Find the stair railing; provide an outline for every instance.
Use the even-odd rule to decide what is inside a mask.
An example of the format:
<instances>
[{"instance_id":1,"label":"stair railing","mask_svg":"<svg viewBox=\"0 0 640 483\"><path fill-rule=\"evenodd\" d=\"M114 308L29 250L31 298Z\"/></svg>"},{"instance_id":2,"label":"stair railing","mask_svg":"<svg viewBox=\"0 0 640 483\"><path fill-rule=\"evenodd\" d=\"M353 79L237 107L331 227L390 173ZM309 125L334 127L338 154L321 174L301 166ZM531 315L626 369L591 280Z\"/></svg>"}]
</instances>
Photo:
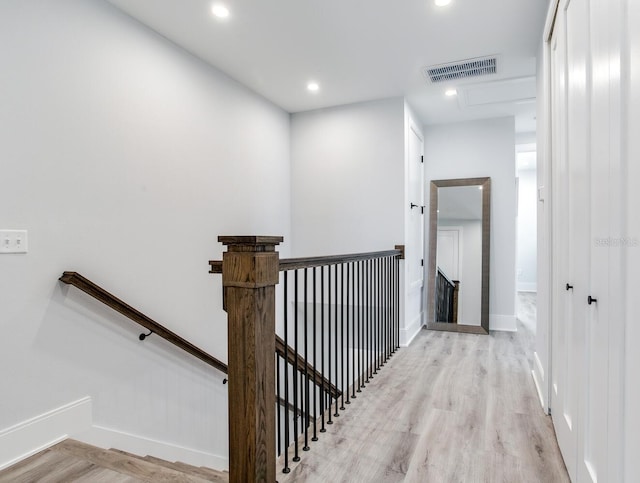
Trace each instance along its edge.
<instances>
[{"instance_id":1,"label":"stair railing","mask_svg":"<svg viewBox=\"0 0 640 483\"><path fill-rule=\"evenodd\" d=\"M341 413L353 402L399 346L400 292L400 259L404 259L404 248L400 246L388 251L337 256L280 260L275 247L282 241L282 237L218 237L227 248L222 261L210 261L211 273L222 273L225 309L229 319L229 426L230 482L275 481L277 454L284 474L290 471L289 461L300 461L300 450L309 451L312 442L340 417ZM283 309L279 325L283 350L272 356L276 340L276 303ZM269 404L274 398L285 402L281 405ZM276 298L276 284L281 287Z\"/></svg>"},{"instance_id":2,"label":"stair railing","mask_svg":"<svg viewBox=\"0 0 640 483\"><path fill-rule=\"evenodd\" d=\"M458 323L458 302L460 282L450 279L438 266L436 278L436 322Z\"/></svg>"}]
</instances>

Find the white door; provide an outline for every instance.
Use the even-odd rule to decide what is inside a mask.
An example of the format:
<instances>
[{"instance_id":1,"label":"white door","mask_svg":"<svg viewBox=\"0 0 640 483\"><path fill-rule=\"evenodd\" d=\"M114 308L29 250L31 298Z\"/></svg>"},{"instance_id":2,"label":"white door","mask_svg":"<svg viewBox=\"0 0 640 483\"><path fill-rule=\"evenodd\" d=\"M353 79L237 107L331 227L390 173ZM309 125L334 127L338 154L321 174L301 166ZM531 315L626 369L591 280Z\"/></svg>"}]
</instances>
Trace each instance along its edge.
<instances>
[{"instance_id":1,"label":"white door","mask_svg":"<svg viewBox=\"0 0 640 483\"><path fill-rule=\"evenodd\" d=\"M419 326L423 325L424 304L423 300L424 270L423 262L424 258L424 207L424 180L422 155L423 149L423 141L419 130L411 121L408 131L408 180L407 229L406 266L407 293L406 312L407 323L409 327Z\"/></svg>"},{"instance_id":2,"label":"white door","mask_svg":"<svg viewBox=\"0 0 640 483\"><path fill-rule=\"evenodd\" d=\"M460 280L459 272L460 260L460 230L454 227L438 228L437 243L436 264L451 281Z\"/></svg>"},{"instance_id":3,"label":"white door","mask_svg":"<svg viewBox=\"0 0 640 483\"><path fill-rule=\"evenodd\" d=\"M567 48L567 147L569 176L571 188L569 203L569 241L568 245L569 269L568 279L575 288L567 292L572 316L569 322L569 348L567 374L568 399L564 404L570 404L577 446L567 449L565 459L572 458L571 466L575 468L574 481L591 481L586 468L590 465L585 459L585 439L587 427L585 417L590 405L587 394L590 374L585 366L594 356L588 350L588 310L587 298L590 292L591 268L591 215L593 206L591 188L592 153L589 146L591 109L590 88L591 76L589 72L590 14L588 0L569 0L565 7L565 17Z\"/></svg>"},{"instance_id":4,"label":"white door","mask_svg":"<svg viewBox=\"0 0 640 483\"><path fill-rule=\"evenodd\" d=\"M551 45L552 135L553 207L553 279L554 283L552 295L553 302L551 390L551 411L558 441L570 476L575 479L576 469L577 435L576 429L577 417L577 409L574 404L576 391L575 382L569 371L573 347L571 343L572 301L573 295L571 289L567 289L566 284L575 285L569 276L569 204L571 189L568 165L567 141L568 137L567 108L567 61L566 28L562 4L554 28Z\"/></svg>"},{"instance_id":5,"label":"white door","mask_svg":"<svg viewBox=\"0 0 640 483\"><path fill-rule=\"evenodd\" d=\"M554 208L554 266L552 350L552 387L551 412L560 447L572 482L621 481L618 471L609 464L618 459L620 432L615 433L621 405L622 394L612 394L611 375L620 371L621 353L611 351L612 329L610 317L612 292L610 235L615 232L616 214L612 214L612 163L618 163L621 154L617 152L620 112L616 110L616 87L620 82L620 54L612 51L612 42L619 30L621 13L619 0L562 0L557 14L552 43L552 69Z\"/></svg>"}]
</instances>

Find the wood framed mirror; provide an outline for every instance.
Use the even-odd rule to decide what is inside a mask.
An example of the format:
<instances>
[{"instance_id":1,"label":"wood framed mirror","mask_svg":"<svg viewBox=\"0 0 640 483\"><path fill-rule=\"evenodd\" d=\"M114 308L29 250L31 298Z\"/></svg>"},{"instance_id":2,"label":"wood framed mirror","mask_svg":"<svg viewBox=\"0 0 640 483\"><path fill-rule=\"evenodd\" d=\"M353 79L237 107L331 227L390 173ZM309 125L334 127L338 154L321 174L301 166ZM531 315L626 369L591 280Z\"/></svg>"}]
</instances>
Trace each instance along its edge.
<instances>
[{"instance_id":1,"label":"wood framed mirror","mask_svg":"<svg viewBox=\"0 0 640 483\"><path fill-rule=\"evenodd\" d=\"M491 204L491 178L477 178L434 180L430 184L429 258L427 291L427 328L433 330L485 334L489 333L490 208Z\"/></svg>"}]
</instances>

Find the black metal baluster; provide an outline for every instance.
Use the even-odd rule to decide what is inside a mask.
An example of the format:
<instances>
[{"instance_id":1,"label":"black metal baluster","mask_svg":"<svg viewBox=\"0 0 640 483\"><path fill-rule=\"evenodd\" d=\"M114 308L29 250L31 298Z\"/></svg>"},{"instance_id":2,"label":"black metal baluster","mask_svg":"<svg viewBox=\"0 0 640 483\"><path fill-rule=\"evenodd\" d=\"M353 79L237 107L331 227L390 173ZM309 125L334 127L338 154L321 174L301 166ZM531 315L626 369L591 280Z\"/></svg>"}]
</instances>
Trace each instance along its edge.
<instances>
[{"instance_id":1,"label":"black metal baluster","mask_svg":"<svg viewBox=\"0 0 640 483\"><path fill-rule=\"evenodd\" d=\"M362 294L363 290L362 273L362 269L363 261L357 261L358 275L358 345L358 355L357 359L358 369L358 387L356 392L361 393L362 384L364 382L362 370L363 344L363 332L362 321L363 309Z\"/></svg>"},{"instance_id":2,"label":"black metal baluster","mask_svg":"<svg viewBox=\"0 0 640 483\"><path fill-rule=\"evenodd\" d=\"M395 262L396 268L396 286L395 290L396 302L396 348L400 347L400 294L400 259L396 258Z\"/></svg>"},{"instance_id":3,"label":"black metal baluster","mask_svg":"<svg viewBox=\"0 0 640 483\"><path fill-rule=\"evenodd\" d=\"M299 353L298 348L298 272L297 268L294 272L294 353L295 351L293 374L293 380L294 420L294 456L292 460L296 462L300 461L298 443L298 420L297 413L299 409L298 400L298 375L299 373L298 358Z\"/></svg>"},{"instance_id":4,"label":"black metal baluster","mask_svg":"<svg viewBox=\"0 0 640 483\"><path fill-rule=\"evenodd\" d=\"M288 273L286 270L284 273L284 375L284 393L285 397L284 412L285 437L284 452L284 464L283 473L289 473L290 469L288 463L288 451L290 439L289 428L289 388L288 381L289 379L288 348Z\"/></svg>"},{"instance_id":5,"label":"black metal baluster","mask_svg":"<svg viewBox=\"0 0 640 483\"><path fill-rule=\"evenodd\" d=\"M320 393L320 399L321 427L320 432L326 432L325 423L325 402L326 398L325 383L325 348L324 339L325 329L324 290L325 279L324 274L325 272L324 267L320 267L321 280L320 287L321 292L320 301L321 302L320 309L321 310L320 319L321 354L321 363L322 385Z\"/></svg>"},{"instance_id":6,"label":"black metal baluster","mask_svg":"<svg viewBox=\"0 0 640 483\"><path fill-rule=\"evenodd\" d=\"M345 411L345 389L348 395L348 387L346 387L345 372L346 368L345 363L345 312L347 308L345 305L345 269L347 268L345 264L341 264L341 311L340 309L341 317L341 339L340 343L341 351L341 371L340 369L341 376L342 400L340 409Z\"/></svg>"},{"instance_id":7,"label":"black metal baluster","mask_svg":"<svg viewBox=\"0 0 640 483\"><path fill-rule=\"evenodd\" d=\"M318 390L316 382L315 373L318 373L317 358L317 303L316 267L313 267L312 276L313 274L313 295L312 299L313 303L313 367L315 371L313 381L313 434L312 441L318 441L317 434L317 406Z\"/></svg>"},{"instance_id":8,"label":"black metal baluster","mask_svg":"<svg viewBox=\"0 0 640 483\"><path fill-rule=\"evenodd\" d=\"M373 345L373 374L377 376L378 364L378 324L379 320L378 313L378 259L373 260L373 308L374 312L373 321L373 330L374 334Z\"/></svg>"},{"instance_id":9,"label":"black metal baluster","mask_svg":"<svg viewBox=\"0 0 640 483\"><path fill-rule=\"evenodd\" d=\"M332 267L331 264L328 268L328 318L327 322L328 328L328 371L327 376L329 383L328 410L328 417L327 424L333 424L332 415L333 393L331 387L332 380L331 377L331 358L332 354L331 349L332 349L331 344L332 339L331 320L332 309L331 304L332 299L331 294L332 290L331 277ZM337 382L335 386L337 389Z\"/></svg>"},{"instance_id":10,"label":"black metal baluster","mask_svg":"<svg viewBox=\"0 0 640 483\"><path fill-rule=\"evenodd\" d=\"M381 294L380 285L381 281L380 270L380 261L379 257L376 261L376 329L376 370L380 369L381 342L381 327L382 323L381 310Z\"/></svg>"},{"instance_id":11,"label":"black metal baluster","mask_svg":"<svg viewBox=\"0 0 640 483\"><path fill-rule=\"evenodd\" d=\"M277 454L279 457L282 453L281 446L281 408L280 402L282 401L281 397L280 386L280 357L276 352L275 356L276 360L276 406L277 414L276 412L277 435Z\"/></svg>"},{"instance_id":12,"label":"black metal baluster","mask_svg":"<svg viewBox=\"0 0 640 483\"><path fill-rule=\"evenodd\" d=\"M304 335L305 367L305 406L306 410L303 416L305 422L304 424L305 444L302 451L309 451L309 446L308 433L310 408L309 399L310 395L309 390L309 371L308 338L308 270L306 267L304 270Z\"/></svg>"},{"instance_id":13,"label":"black metal baluster","mask_svg":"<svg viewBox=\"0 0 640 483\"><path fill-rule=\"evenodd\" d=\"M390 333L389 329L390 325L389 313L390 303L389 259L389 257L384 258L385 274L384 278L385 296L385 362L389 359L391 355L390 348Z\"/></svg>"},{"instance_id":14,"label":"black metal baluster","mask_svg":"<svg viewBox=\"0 0 640 483\"><path fill-rule=\"evenodd\" d=\"M367 270L368 271L367 278L367 329L368 333L367 356L368 374L367 383L373 378L373 372L372 368L373 362L373 322L372 318L373 314L372 305L373 273L372 272L373 264L372 260L369 260Z\"/></svg>"},{"instance_id":15,"label":"black metal baluster","mask_svg":"<svg viewBox=\"0 0 640 483\"><path fill-rule=\"evenodd\" d=\"M391 313L392 327L391 326L392 343L391 344L392 354L395 354L396 350L395 327L395 290L396 292L395 283L395 276L396 258L395 256L391 258Z\"/></svg>"},{"instance_id":16,"label":"black metal baluster","mask_svg":"<svg viewBox=\"0 0 640 483\"><path fill-rule=\"evenodd\" d=\"M384 281L383 277L384 271L384 265L383 260L381 257L378 262L379 267L378 271L379 273L378 280L379 292L378 296L379 304L379 354L378 359L379 363L378 365L380 369L384 363Z\"/></svg>"},{"instance_id":17,"label":"black metal baluster","mask_svg":"<svg viewBox=\"0 0 640 483\"><path fill-rule=\"evenodd\" d=\"M300 424L300 435L304 435L304 428L306 403L304 400L304 372L300 371L298 376L300 380L299 383L299 394L300 408L299 412Z\"/></svg>"},{"instance_id":18,"label":"black metal baluster","mask_svg":"<svg viewBox=\"0 0 640 483\"><path fill-rule=\"evenodd\" d=\"M387 258L381 258L382 268L382 275L383 311L383 342L382 346L383 348L382 361L383 365L386 364L388 357L388 294L387 267Z\"/></svg>"},{"instance_id":19,"label":"black metal baluster","mask_svg":"<svg viewBox=\"0 0 640 483\"><path fill-rule=\"evenodd\" d=\"M389 306L388 310L389 322L389 349L390 357L394 354L393 343L393 259L391 256L388 260L389 294Z\"/></svg>"},{"instance_id":20,"label":"black metal baluster","mask_svg":"<svg viewBox=\"0 0 640 483\"><path fill-rule=\"evenodd\" d=\"M345 311L346 315L345 328L345 342L344 344L346 357L345 371L346 377L344 387L346 391L346 402L343 398L344 404L350 404L350 393L349 389L350 385L349 368L349 333L350 311L350 263L346 263L346 268L347 272L346 279L346 284L345 288L346 294L346 306Z\"/></svg>"},{"instance_id":21,"label":"black metal baluster","mask_svg":"<svg viewBox=\"0 0 640 483\"><path fill-rule=\"evenodd\" d=\"M357 263L355 262L351 264L351 276L352 274L351 293L352 304L351 315L352 326L351 335L352 347L351 351L352 357L352 380L350 380L352 391L351 399L355 399L356 397L355 391L356 391L357 376L356 369L357 371L356 362L356 349L357 345L356 330L356 273Z\"/></svg>"},{"instance_id":22,"label":"black metal baluster","mask_svg":"<svg viewBox=\"0 0 640 483\"><path fill-rule=\"evenodd\" d=\"M378 368L381 369L383 357L383 326L384 322L383 317L383 302L382 279L382 259L378 259L377 266L378 264L378 354L377 358L378 362Z\"/></svg>"},{"instance_id":23,"label":"black metal baluster","mask_svg":"<svg viewBox=\"0 0 640 483\"><path fill-rule=\"evenodd\" d=\"M379 366L381 369L384 364L385 360L385 335L384 330L385 326L384 307L384 259L380 257L379 262L379 311L380 315L379 330L380 334L379 353Z\"/></svg>"},{"instance_id":24,"label":"black metal baluster","mask_svg":"<svg viewBox=\"0 0 640 483\"><path fill-rule=\"evenodd\" d=\"M334 353L335 357L335 385L337 389L339 386L339 381L338 370L339 372L338 361L339 356L338 351L338 315L339 311L338 304L339 300L338 279L338 265L336 265L334 275L335 304L334 319L334 335L335 349ZM339 397L336 393L335 410L334 417L339 417Z\"/></svg>"}]
</instances>

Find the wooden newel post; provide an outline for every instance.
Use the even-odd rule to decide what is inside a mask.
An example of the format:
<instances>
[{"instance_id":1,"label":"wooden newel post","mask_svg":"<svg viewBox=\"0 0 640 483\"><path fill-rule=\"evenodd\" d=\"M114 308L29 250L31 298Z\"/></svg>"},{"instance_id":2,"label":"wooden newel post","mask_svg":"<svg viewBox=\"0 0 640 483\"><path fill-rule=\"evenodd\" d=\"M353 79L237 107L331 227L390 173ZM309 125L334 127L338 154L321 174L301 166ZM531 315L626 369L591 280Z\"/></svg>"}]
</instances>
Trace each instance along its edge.
<instances>
[{"instance_id":1,"label":"wooden newel post","mask_svg":"<svg viewBox=\"0 0 640 483\"><path fill-rule=\"evenodd\" d=\"M279 278L279 256L274 247L283 241L283 237L245 236L221 236L218 240L228 247L223 255L222 274L225 308L228 314L228 324L229 464L230 483L266 482L272 483L276 482L275 473L275 288Z\"/></svg>"}]
</instances>

